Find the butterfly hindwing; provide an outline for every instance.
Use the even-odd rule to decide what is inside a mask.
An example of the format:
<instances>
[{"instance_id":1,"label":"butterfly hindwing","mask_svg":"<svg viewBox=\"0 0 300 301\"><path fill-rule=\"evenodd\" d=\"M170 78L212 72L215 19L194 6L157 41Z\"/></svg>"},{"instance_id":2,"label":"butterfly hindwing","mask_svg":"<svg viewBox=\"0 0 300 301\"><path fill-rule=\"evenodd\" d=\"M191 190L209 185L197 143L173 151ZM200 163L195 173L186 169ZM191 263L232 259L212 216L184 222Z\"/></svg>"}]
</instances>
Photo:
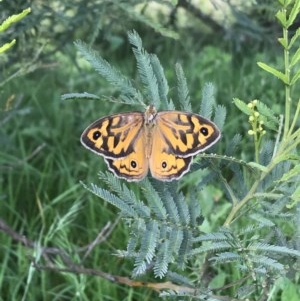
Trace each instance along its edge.
<instances>
[{"instance_id":1,"label":"butterfly hindwing","mask_svg":"<svg viewBox=\"0 0 300 301\"><path fill-rule=\"evenodd\" d=\"M115 173L119 177L124 178L128 181L138 181L142 179L147 175L148 171L148 164L149 166L148 160L146 157L146 144L144 140L143 129L140 136L137 139L134 145L133 151L124 158L114 159L106 158L105 160L108 165L109 169Z\"/></svg>"}]
</instances>

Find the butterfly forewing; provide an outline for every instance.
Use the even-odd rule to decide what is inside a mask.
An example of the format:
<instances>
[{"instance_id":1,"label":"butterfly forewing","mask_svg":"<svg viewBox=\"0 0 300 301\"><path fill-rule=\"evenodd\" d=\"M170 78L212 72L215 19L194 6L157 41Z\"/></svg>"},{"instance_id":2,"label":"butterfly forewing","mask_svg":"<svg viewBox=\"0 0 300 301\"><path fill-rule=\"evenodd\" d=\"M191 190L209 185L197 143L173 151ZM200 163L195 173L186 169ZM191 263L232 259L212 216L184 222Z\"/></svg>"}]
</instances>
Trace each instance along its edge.
<instances>
[{"instance_id":1,"label":"butterfly forewing","mask_svg":"<svg viewBox=\"0 0 300 301\"><path fill-rule=\"evenodd\" d=\"M168 147L166 151L180 157L187 157L192 156L208 148L218 141L220 137L220 132L214 123L207 119L199 115L191 113L176 111L165 111L157 113L157 125L161 137L165 140Z\"/></svg>"},{"instance_id":2,"label":"butterfly forewing","mask_svg":"<svg viewBox=\"0 0 300 301\"><path fill-rule=\"evenodd\" d=\"M141 129L143 128L144 118L144 114L139 112L132 112L130 113L126 113L118 114L102 118L96 121L84 131L81 137L81 141L84 146L96 153L108 158L122 158L133 152L134 148L135 142L141 134Z\"/></svg>"}]
</instances>

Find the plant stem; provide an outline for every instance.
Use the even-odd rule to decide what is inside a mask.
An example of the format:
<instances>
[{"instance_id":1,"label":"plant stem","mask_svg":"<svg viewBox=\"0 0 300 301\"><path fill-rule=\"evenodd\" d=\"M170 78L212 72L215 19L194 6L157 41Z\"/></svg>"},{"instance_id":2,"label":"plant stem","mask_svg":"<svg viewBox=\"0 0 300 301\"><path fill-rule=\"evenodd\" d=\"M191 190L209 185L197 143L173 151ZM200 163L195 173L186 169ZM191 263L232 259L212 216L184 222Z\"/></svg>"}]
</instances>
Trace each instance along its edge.
<instances>
[{"instance_id":1,"label":"plant stem","mask_svg":"<svg viewBox=\"0 0 300 301\"><path fill-rule=\"evenodd\" d=\"M288 84L285 84L285 118L284 127L283 140L287 139L289 130L290 120L291 99L290 92L290 70L289 55L288 30L286 26L284 26L283 29L283 39L284 37L286 47L284 47L284 63L285 73L287 80ZM286 14L286 9L284 9L284 10Z\"/></svg>"}]
</instances>

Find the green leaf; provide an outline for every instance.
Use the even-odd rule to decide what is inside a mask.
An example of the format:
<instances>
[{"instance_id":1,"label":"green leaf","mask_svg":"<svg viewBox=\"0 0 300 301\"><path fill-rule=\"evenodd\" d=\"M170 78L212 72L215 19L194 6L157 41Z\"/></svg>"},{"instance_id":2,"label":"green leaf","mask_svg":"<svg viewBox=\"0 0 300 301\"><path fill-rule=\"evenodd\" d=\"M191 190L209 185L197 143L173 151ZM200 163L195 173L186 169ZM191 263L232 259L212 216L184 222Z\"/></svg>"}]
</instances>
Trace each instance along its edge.
<instances>
[{"instance_id":1,"label":"green leaf","mask_svg":"<svg viewBox=\"0 0 300 301\"><path fill-rule=\"evenodd\" d=\"M279 0L279 1L282 6L286 8L286 7L290 5L290 3L294 0Z\"/></svg>"},{"instance_id":2,"label":"green leaf","mask_svg":"<svg viewBox=\"0 0 300 301\"><path fill-rule=\"evenodd\" d=\"M292 37L290 41L289 48L291 48L300 35L300 29L299 27L296 31L296 32L293 37Z\"/></svg>"},{"instance_id":3,"label":"green leaf","mask_svg":"<svg viewBox=\"0 0 300 301\"><path fill-rule=\"evenodd\" d=\"M280 299L282 300L280 301L296 301L300 300L300 296L299 285L293 282L287 278L282 278L277 281L282 291Z\"/></svg>"},{"instance_id":4,"label":"green leaf","mask_svg":"<svg viewBox=\"0 0 300 301\"><path fill-rule=\"evenodd\" d=\"M298 70L298 72L292 77L291 81L291 85L293 85L295 83L297 83L295 82L299 79L300 75L300 70Z\"/></svg>"},{"instance_id":5,"label":"green leaf","mask_svg":"<svg viewBox=\"0 0 300 301\"><path fill-rule=\"evenodd\" d=\"M0 54L3 53L13 46L16 42L15 38L14 40L10 41L12 42L7 43L0 47Z\"/></svg>"},{"instance_id":6,"label":"green leaf","mask_svg":"<svg viewBox=\"0 0 300 301\"><path fill-rule=\"evenodd\" d=\"M296 165L296 166L283 175L279 181L281 182L285 181L289 181L292 177L298 176L300 173L300 165Z\"/></svg>"},{"instance_id":7,"label":"green leaf","mask_svg":"<svg viewBox=\"0 0 300 301\"><path fill-rule=\"evenodd\" d=\"M275 15L282 25L284 27L286 27L286 23L287 23L286 19L286 15L284 11L280 10L281 11L278 11L276 15Z\"/></svg>"},{"instance_id":8,"label":"green leaf","mask_svg":"<svg viewBox=\"0 0 300 301\"><path fill-rule=\"evenodd\" d=\"M298 48L296 52L292 57L290 65L291 67L295 65L300 59L300 48Z\"/></svg>"},{"instance_id":9,"label":"green leaf","mask_svg":"<svg viewBox=\"0 0 300 301\"><path fill-rule=\"evenodd\" d=\"M285 84L289 84L287 76L281 72L274 68L262 62L257 62L258 66L282 80Z\"/></svg>"},{"instance_id":10,"label":"green leaf","mask_svg":"<svg viewBox=\"0 0 300 301\"><path fill-rule=\"evenodd\" d=\"M300 202L300 186L298 187L297 187L293 194L291 196L292 199L297 202Z\"/></svg>"},{"instance_id":11,"label":"green leaf","mask_svg":"<svg viewBox=\"0 0 300 301\"><path fill-rule=\"evenodd\" d=\"M278 38L278 40L282 46L286 49L288 48L287 42L286 39L282 38Z\"/></svg>"},{"instance_id":12,"label":"green leaf","mask_svg":"<svg viewBox=\"0 0 300 301\"><path fill-rule=\"evenodd\" d=\"M221 287L226 284L227 274L225 272L220 269L219 269L216 276L211 280L209 284L209 288L216 288Z\"/></svg>"},{"instance_id":13,"label":"green leaf","mask_svg":"<svg viewBox=\"0 0 300 301\"><path fill-rule=\"evenodd\" d=\"M24 9L21 13L10 16L0 25L0 32L2 32L9 28L12 24L17 22L21 20L28 14L31 12L31 8Z\"/></svg>"},{"instance_id":14,"label":"green leaf","mask_svg":"<svg viewBox=\"0 0 300 301\"><path fill-rule=\"evenodd\" d=\"M299 13L300 9L300 1L295 1L294 5L291 10L289 17L287 21L287 27L291 26L294 22L296 18Z\"/></svg>"},{"instance_id":15,"label":"green leaf","mask_svg":"<svg viewBox=\"0 0 300 301\"><path fill-rule=\"evenodd\" d=\"M271 119L275 122L278 123L278 118L276 116L275 112L264 103L260 101L258 101L257 104L257 108L259 112L260 113L265 116Z\"/></svg>"},{"instance_id":16,"label":"green leaf","mask_svg":"<svg viewBox=\"0 0 300 301\"><path fill-rule=\"evenodd\" d=\"M237 107L239 109L244 113L247 115L251 115L251 110L246 103L241 100L237 98L235 98L234 97L233 102Z\"/></svg>"}]
</instances>

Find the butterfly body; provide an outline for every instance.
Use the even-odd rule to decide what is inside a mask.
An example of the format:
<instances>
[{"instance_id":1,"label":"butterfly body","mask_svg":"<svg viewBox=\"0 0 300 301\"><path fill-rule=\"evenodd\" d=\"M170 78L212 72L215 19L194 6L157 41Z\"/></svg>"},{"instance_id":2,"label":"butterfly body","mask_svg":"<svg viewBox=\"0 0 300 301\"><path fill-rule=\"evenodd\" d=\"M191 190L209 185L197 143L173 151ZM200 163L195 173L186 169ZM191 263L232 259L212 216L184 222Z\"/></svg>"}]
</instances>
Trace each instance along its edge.
<instances>
[{"instance_id":1,"label":"butterfly body","mask_svg":"<svg viewBox=\"0 0 300 301\"><path fill-rule=\"evenodd\" d=\"M147 175L149 168L153 177L165 181L170 181L174 179L178 179L189 170L193 156L209 147L219 140L221 134L214 123L199 115L191 113L178 111L167 111L157 112L154 106L149 106L145 113L139 112L121 113L102 118L96 121L85 130L80 138L83 145L95 153L103 156L110 170L114 172L118 177L124 178L129 181L137 181L142 179Z\"/></svg>"}]
</instances>

